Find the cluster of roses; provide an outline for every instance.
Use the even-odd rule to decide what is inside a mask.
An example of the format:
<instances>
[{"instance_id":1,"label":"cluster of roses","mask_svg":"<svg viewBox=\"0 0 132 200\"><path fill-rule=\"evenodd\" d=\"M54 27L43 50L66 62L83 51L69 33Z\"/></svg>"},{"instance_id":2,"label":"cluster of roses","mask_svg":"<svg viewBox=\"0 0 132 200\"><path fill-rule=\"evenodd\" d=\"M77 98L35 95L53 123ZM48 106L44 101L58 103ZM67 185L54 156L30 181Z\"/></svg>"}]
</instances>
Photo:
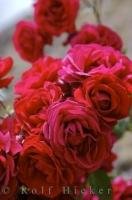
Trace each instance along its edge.
<instances>
[{"instance_id":1,"label":"cluster of roses","mask_svg":"<svg viewBox=\"0 0 132 200\"><path fill-rule=\"evenodd\" d=\"M122 40L114 31L102 25L93 25L87 24L78 31L75 28L75 20L79 6L79 0L38 0L34 7L35 22L29 22L21 21L17 26L14 38L14 42L17 50L24 59L32 62L36 60L28 70L24 72L21 79L15 86L16 98L14 102L14 113L1 121L0 126L0 199L3 200L27 199L44 200L52 199L57 200L74 200L76 196L80 197L80 194L73 195L74 186L82 187L86 187L85 180L82 184L82 178L89 177L90 174L100 169L109 172L112 170L112 162L116 159L116 155L112 152L112 148L116 140L116 136L113 132L113 128L119 120L128 116L132 102L132 61L121 52L122 48ZM66 42L71 44L72 47L63 59L58 59L47 56L43 56L43 48L44 44L52 42L52 36L61 34L66 31L70 33ZM112 182L113 194L113 200L126 200L132 198L132 181L127 182L119 178ZM12 63L11 58L0 60L0 78L2 78L11 69ZM97 200L100 198L92 194L87 189L82 196L83 200ZM5 87L10 83L12 78L0 79L0 88ZM70 188L70 194L64 194L66 187Z\"/></svg>"},{"instance_id":2,"label":"cluster of roses","mask_svg":"<svg viewBox=\"0 0 132 200\"><path fill-rule=\"evenodd\" d=\"M45 57L41 58L37 61L22 75L22 79L16 84L15 89L17 96L15 100L14 107L15 112L14 117L14 125L15 123L14 133L17 139L22 144L22 149L16 161L17 171L17 180L20 186L25 185L29 193L34 190L40 199L52 198L55 199L74 199L73 196L60 196L63 191L63 186L68 186L72 189L75 185L81 186L80 181L81 177L87 176L98 169L102 169L108 172L112 170L112 162L116 156L112 151L112 147L116 139L112 129L118 120L128 116L131 105L132 82L132 61L120 52L110 47L105 47L98 44L90 44L88 45L77 45L70 49L63 59L57 59L50 57ZM113 197L114 200L120 199L120 197ZM131 195L130 190L128 190L128 197Z\"/></svg>"},{"instance_id":3,"label":"cluster of roses","mask_svg":"<svg viewBox=\"0 0 132 200\"><path fill-rule=\"evenodd\" d=\"M109 28L101 24L96 26L95 25L87 24L83 25L78 31L75 22L78 13L79 7L79 0L66 0L68 1L62 0L37 0L34 6L34 21L28 21L22 20L17 24L13 39L15 48L18 52L22 58L30 62L33 62L44 55L44 49L45 45L52 45L53 40L53 36L59 36L66 31L68 33L68 37L64 44L70 44L72 45L79 44L98 43L102 45L108 45L113 47L121 51L122 45L122 41L118 34Z\"/></svg>"},{"instance_id":4,"label":"cluster of roses","mask_svg":"<svg viewBox=\"0 0 132 200\"><path fill-rule=\"evenodd\" d=\"M34 21L21 21L17 24L16 29L14 36L14 44L16 49L19 53L22 58L28 61L33 62L37 60L39 58L43 56L43 49L46 44L51 45L53 40L53 36L58 36L62 33L64 32L73 33L75 30L75 21L79 7L79 0L66 0L68 1L62 0L38 0L34 5Z\"/></svg>"}]
</instances>

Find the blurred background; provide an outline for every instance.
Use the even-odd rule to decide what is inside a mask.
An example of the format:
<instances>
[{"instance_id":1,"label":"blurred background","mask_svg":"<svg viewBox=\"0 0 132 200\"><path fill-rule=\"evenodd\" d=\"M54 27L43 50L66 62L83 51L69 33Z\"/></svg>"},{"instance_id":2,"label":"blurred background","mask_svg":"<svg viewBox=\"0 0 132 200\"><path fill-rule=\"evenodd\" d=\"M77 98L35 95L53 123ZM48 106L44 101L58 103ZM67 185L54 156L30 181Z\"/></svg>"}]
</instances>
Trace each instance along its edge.
<instances>
[{"instance_id":1,"label":"blurred background","mask_svg":"<svg viewBox=\"0 0 132 200\"><path fill-rule=\"evenodd\" d=\"M5 101L8 110L12 109L12 101L14 97L13 88L14 84L20 77L23 71L29 67L30 67L30 63L23 61L19 56L13 47L12 38L16 23L23 19L32 19L33 15L33 6L34 0L0 0L0 57L8 56L12 56L14 60L14 67L11 73L13 74L15 78L11 85L8 89L2 90L0 91L1 97ZM100 9L102 23L109 26L120 34L124 42L124 48L129 58L132 58L132 11L131 13L132 5L132 0L100 0L101 5L99 5ZM114 172L116 174L121 174L127 178L132 178L132 135L131 131L126 131L125 135L118 141L114 148L118 155L118 159L115 163L116 170L115 168ZM96 23L96 20L91 9L87 7L83 0L80 0L82 5L81 6L80 12L78 16L77 23L78 28L85 22ZM53 47L46 47L45 52L47 54L59 57L64 55L67 49L60 45L62 40L64 40L65 34L59 39L55 38Z\"/></svg>"}]
</instances>

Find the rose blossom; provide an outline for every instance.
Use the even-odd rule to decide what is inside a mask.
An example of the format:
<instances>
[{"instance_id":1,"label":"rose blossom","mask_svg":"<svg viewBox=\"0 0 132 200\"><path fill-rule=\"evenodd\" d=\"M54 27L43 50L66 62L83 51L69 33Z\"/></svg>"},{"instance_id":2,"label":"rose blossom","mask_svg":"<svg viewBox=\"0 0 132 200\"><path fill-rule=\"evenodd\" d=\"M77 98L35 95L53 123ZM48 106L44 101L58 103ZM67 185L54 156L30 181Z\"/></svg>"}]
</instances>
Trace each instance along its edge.
<instances>
[{"instance_id":1,"label":"rose blossom","mask_svg":"<svg viewBox=\"0 0 132 200\"><path fill-rule=\"evenodd\" d=\"M111 172L113 169L113 162L117 159L117 155L111 151L109 154L108 158L104 160L104 161L101 168L102 169L107 172Z\"/></svg>"},{"instance_id":2,"label":"rose blossom","mask_svg":"<svg viewBox=\"0 0 132 200\"><path fill-rule=\"evenodd\" d=\"M19 176L18 176L21 182L26 186L31 189L36 188L36 189L40 195L49 197L53 197L57 196L61 193L62 189L62 186L67 185L69 186L74 183L74 182L76 178L74 169L71 168L73 167L68 166L63 159L59 160L55 156L52 150L49 145L46 144L40 137L36 135L33 135L26 138L23 145L23 149L20 156L19 161ZM49 187L54 187L51 189L51 193L49 193ZM41 189L43 185L44 188L43 193Z\"/></svg>"},{"instance_id":3,"label":"rose blossom","mask_svg":"<svg viewBox=\"0 0 132 200\"><path fill-rule=\"evenodd\" d=\"M111 28L100 24L100 25L97 26L97 29L99 33L100 39L100 43L101 45L110 46L118 50L121 50L123 45L123 43L121 37L113 30Z\"/></svg>"},{"instance_id":4,"label":"rose blossom","mask_svg":"<svg viewBox=\"0 0 132 200\"><path fill-rule=\"evenodd\" d=\"M14 161L12 157L13 156L7 155L8 156L3 156L1 152L0 151L0 178L1 176L0 183L0 190L1 192L3 187L4 188L9 187L10 188L10 192L7 194L2 193L0 194L0 198L3 200L7 200L9 197L9 200L11 199L14 200L14 199L13 195L14 196L17 189L16 181L15 176L16 176L15 174L15 170ZM0 150L1 151L1 147Z\"/></svg>"},{"instance_id":5,"label":"rose blossom","mask_svg":"<svg viewBox=\"0 0 132 200\"><path fill-rule=\"evenodd\" d=\"M4 185L2 186L4 187L0 188L2 192L1 191L0 198L2 200L16 200L18 191L18 183L16 177L12 177L9 182L8 185L4 186ZM7 194L6 192L4 193L4 188L5 186L5 190L7 187ZM9 187L9 191L8 189ZM5 163L4 164L5 166Z\"/></svg>"},{"instance_id":6,"label":"rose blossom","mask_svg":"<svg viewBox=\"0 0 132 200\"><path fill-rule=\"evenodd\" d=\"M8 57L4 58L0 58L0 88L2 88L7 87L10 83L12 81L13 77L5 77L10 70L11 70L13 63L13 61L11 57Z\"/></svg>"},{"instance_id":7,"label":"rose blossom","mask_svg":"<svg viewBox=\"0 0 132 200\"><path fill-rule=\"evenodd\" d=\"M74 34L72 38L71 36L70 43L73 46L77 44L84 44L95 43L99 43L99 38L100 40L99 34L97 30L95 25L90 24L86 24L82 26L81 30L76 33L75 32L75 36Z\"/></svg>"},{"instance_id":8,"label":"rose blossom","mask_svg":"<svg viewBox=\"0 0 132 200\"><path fill-rule=\"evenodd\" d=\"M13 136L10 132L4 133L0 131L0 151L4 151L6 153L10 153L11 155L15 155L19 152L21 151L21 146L16 140L16 138L14 134Z\"/></svg>"},{"instance_id":9,"label":"rose blossom","mask_svg":"<svg viewBox=\"0 0 132 200\"><path fill-rule=\"evenodd\" d=\"M94 194L92 193L91 195L91 191L89 189L85 190L85 192L83 194L82 200L99 200L99 198Z\"/></svg>"},{"instance_id":10,"label":"rose blossom","mask_svg":"<svg viewBox=\"0 0 132 200\"><path fill-rule=\"evenodd\" d=\"M89 172L93 171L99 168L104 160L107 156L109 143L107 135L103 131L99 126L99 121L97 117L95 112L90 108L86 108L81 104L71 100L66 100L66 101L54 104L49 108L47 115L47 123L45 123L43 131L45 137L47 141L51 144L52 148L54 148L57 155L59 154L63 156L69 163L80 168L85 169Z\"/></svg>"},{"instance_id":11,"label":"rose blossom","mask_svg":"<svg viewBox=\"0 0 132 200\"><path fill-rule=\"evenodd\" d=\"M70 83L76 82L80 82L88 77L92 70L100 70L100 68L107 68L111 69L112 73L113 73L117 76L122 79L128 79L128 75L131 81L132 80L132 76L130 77L132 73L132 61L118 51L117 51L110 47L104 47L100 45L96 44L91 44L87 45L77 45L70 49L69 51L63 60L62 66L63 66L61 70L59 71L60 77L63 81Z\"/></svg>"},{"instance_id":12,"label":"rose blossom","mask_svg":"<svg viewBox=\"0 0 132 200\"><path fill-rule=\"evenodd\" d=\"M95 43L100 44L106 46L110 46L118 50L121 50L123 45L122 46L122 41L119 35L114 31L108 27L103 25L98 25L86 24L82 26L81 30L76 33L75 36L71 37L70 42L71 45L73 46L77 44L86 44Z\"/></svg>"},{"instance_id":13,"label":"rose blossom","mask_svg":"<svg viewBox=\"0 0 132 200\"><path fill-rule=\"evenodd\" d=\"M0 199L3 200L11 199L14 200L15 198L15 194L17 189L16 172L14 157L15 156L21 151L21 147L19 143L16 140L15 136L13 136L10 132L4 133L0 131L0 192L1 190ZM2 189L7 187L11 190L10 191L6 193L2 193L3 190Z\"/></svg>"},{"instance_id":14,"label":"rose blossom","mask_svg":"<svg viewBox=\"0 0 132 200\"><path fill-rule=\"evenodd\" d=\"M16 29L15 31L13 41L14 39L14 45L16 49L20 55L23 59L29 61L29 62L33 62L42 57L43 53L43 48L44 44L45 44L49 43L49 39L47 39L48 37L42 35L39 31L38 27L37 26L34 22L26 21L21 21L16 25ZM50 35L49 37L50 38Z\"/></svg>"},{"instance_id":15,"label":"rose blossom","mask_svg":"<svg viewBox=\"0 0 132 200\"><path fill-rule=\"evenodd\" d=\"M43 87L38 89L39 90L32 90L28 91L28 93L21 96L20 98L16 99L14 106L15 112L18 119L23 127L24 128L28 129L30 132L37 128L41 127L44 122L46 118L46 111L49 106L54 102L58 101L61 99L62 93L60 87L55 84L51 82L45 82L44 86Z\"/></svg>"},{"instance_id":16,"label":"rose blossom","mask_svg":"<svg viewBox=\"0 0 132 200\"><path fill-rule=\"evenodd\" d=\"M132 198L132 180L125 180L121 177L117 177L113 180L112 184L113 192L113 200L131 200Z\"/></svg>"},{"instance_id":17,"label":"rose blossom","mask_svg":"<svg viewBox=\"0 0 132 200\"><path fill-rule=\"evenodd\" d=\"M77 13L79 6L79 0L66 0L68 1L62 0L37 0L34 6L35 10L34 14L36 23L38 24L41 29L43 29L49 33L53 35L59 35L64 32L73 32L75 29L75 21L77 14Z\"/></svg>"},{"instance_id":18,"label":"rose blossom","mask_svg":"<svg viewBox=\"0 0 132 200\"><path fill-rule=\"evenodd\" d=\"M83 82L81 87L75 90L74 95L76 100L80 102L82 102L89 106L90 103L94 107L101 117L109 123L113 122L114 123L119 119L126 117L127 117L130 110L131 102L130 94L125 83L116 76L113 74L111 72L108 68L105 72L100 70L96 73L89 77Z\"/></svg>"},{"instance_id":19,"label":"rose blossom","mask_svg":"<svg viewBox=\"0 0 132 200\"><path fill-rule=\"evenodd\" d=\"M36 89L38 89L44 86L45 81L49 81L53 82L57 81L58 77L58 71L61 67L61 61L60 59L56 59L48 56L41 59L40 59L33 64L32 67L23 73L21 81L20 81L16 84L15 89L16 93L21 94L27 94L29 90Z\"/></svg>"},{"instance_id":20,"label":"rose blossom","mask_svg":"<svg viewBox=\"0 0 132 200\"><path fill-rule=\"evenodd\" d=\"M10 114L10 116L8 116L5 118L0 120L0 131L1 129L3 133L5 133L10 132L13 136L18 135L21 131L21 125L18 120L15 116L14 114Z\"/></svg>"}]
</instances>

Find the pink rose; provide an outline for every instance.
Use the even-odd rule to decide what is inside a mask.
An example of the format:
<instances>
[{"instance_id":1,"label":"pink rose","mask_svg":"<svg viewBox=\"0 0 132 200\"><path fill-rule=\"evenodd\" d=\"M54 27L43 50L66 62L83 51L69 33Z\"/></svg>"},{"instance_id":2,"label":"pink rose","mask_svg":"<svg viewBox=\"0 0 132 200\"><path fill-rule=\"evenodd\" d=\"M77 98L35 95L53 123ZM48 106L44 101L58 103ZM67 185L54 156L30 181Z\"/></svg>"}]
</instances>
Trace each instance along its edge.
<instances>
[{"instance_id":1,"label":"pink rose","mask_svg":"<svg viewBox=\"0 0 132 200\"><path fill-rule=\"evenodd\" d=\"M21 151L21 146L17 141L15 137L10 133L9 132L5 133L4 133L0 131L0 199L3 200L8 200L6 199L12 200L10 199L14 200L16 195L17 187L16 175L17 173L15 163L15 158L17 154ZM4 191L2 194L3 189L8 187L9 189L9 190L5 195Z\"/></svg>"},{"instance_id":2,"label":"pink rose","mask_svg":"<svg viewBox=\"0 0 132 200\"><path fill-rule=\"evenodd\" d=\"M109 143L108 138L109 132L107 129L107 134L100 128L98 119L95 112L91 108L87 108L83 105L77 102L70 100L66 100L66 101L54 104L50 107L47 113L47 124L46 122L43 129L43 133L46 139L50 144L58 156L60 154L62 158L62 156L71 164L79 168L84 169L89 172L93 171L99 168L104 160L107 156L109 147Z\"/></svg>"},{"instance_id":3,"label":"pink rose","mask_svg":"<svg viewBox=\"0 0 132 200\"><path fill-rule=\"evenodd\" d=\"M112 183L113 193L113 200L131 200L132 198L132 180L128 180L128 181L123 179L122 177L118 177L114 179Z\"/></svg>"},{"instance_id":4,"label":"pink rose","mask_svg":"<svg viewBox=\"0 0 132 200\"><path fill-rule=\"evenodd\" d=\"M0 121L0 130L4 133L10 132L12 136L18 135L21 131L21 126L17 119L16 118L14 114L13 114L9 116L8 116L5 118L1 120Z\"/></svg>"},{"instance_id":5,"label":"pink rose","mask_svg":"<svg viewBox=\"0 0 132 200\"><path fill-rule=\"evenodd\" d=\"M16 139L16 136L11 134L10 132L4 133L0 131L0 151L4 151L7 155L8 153L13 156L17 154L17 153L21 151L21 146Z\"/></svg>"},{"instance_id":6,"label":"pink rose","mask_svg":"<svg viewBox=\"0 0 132 200\"><path fill-rule=\"evenodd\" d=\"M132 61L118 51L117 51L110 47L105 47L95 44L91 44L89 45L77 45L75 46L71 49L69 51L63 60L63 66L59 73L62 80L69 83L77 82L81 82L88 77L92 70L97 70L97 71L101 68L107 68L111 69L112 73L113 73L117 76L122 79L124 79L130 77L129 83L132 78L130 76L132 72Z\"/></svg>"},{"instance_id":7,"label":"pink rose","mask_svg":"<svg viewBox=\"0 0 132 200\"><path fill-rule=\"evenodd\" d=\"M93 195L93 191L92 193L89 188L86 190L85 191L83 194L82 200L99 200L99 199L94 193Z\"/></svg>"}]
</instances>

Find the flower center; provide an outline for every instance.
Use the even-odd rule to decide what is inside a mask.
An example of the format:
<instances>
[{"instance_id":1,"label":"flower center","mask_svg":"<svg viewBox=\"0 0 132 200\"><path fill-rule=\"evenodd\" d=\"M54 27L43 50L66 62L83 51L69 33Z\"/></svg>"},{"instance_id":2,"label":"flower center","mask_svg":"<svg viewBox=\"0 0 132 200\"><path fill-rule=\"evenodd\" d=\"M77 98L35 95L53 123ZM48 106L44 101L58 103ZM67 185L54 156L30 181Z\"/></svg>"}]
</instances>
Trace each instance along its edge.
<instances>
[{"instance_id":1,"label":"flower center","mask_svg":"<svg viewBox=\"0 0 132 200\"><path fill-rule=\"evenodd\" d=\"M110 109L111 105L111 101L110 96L107 92L103 91L98 91L95 93L93 93L91 97L92 101L96 108L100 108L98 109L105 111Z\"/></svg>"}]
</instances>

